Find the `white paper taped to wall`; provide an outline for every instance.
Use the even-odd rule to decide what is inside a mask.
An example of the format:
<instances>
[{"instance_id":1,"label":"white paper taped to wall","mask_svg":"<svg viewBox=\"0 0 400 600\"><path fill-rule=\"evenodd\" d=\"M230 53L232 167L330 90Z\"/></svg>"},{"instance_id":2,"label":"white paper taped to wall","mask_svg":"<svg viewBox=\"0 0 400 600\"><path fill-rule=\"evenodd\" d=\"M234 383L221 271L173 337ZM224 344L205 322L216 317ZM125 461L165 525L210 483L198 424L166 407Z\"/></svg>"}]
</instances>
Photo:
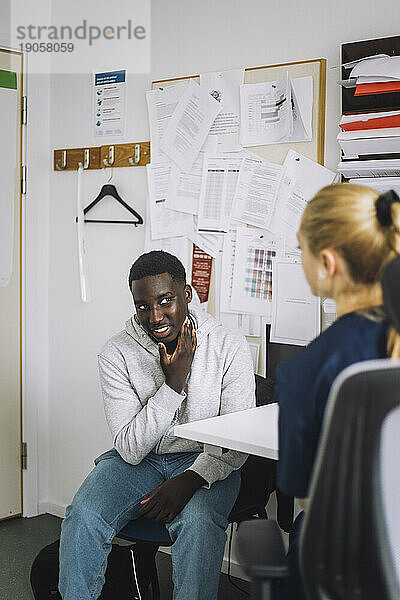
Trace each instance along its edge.
<instances>
[{"instance_id":1,"label":"white paper taped to wall","mask_svg":"<svg viewBox=\"0 0 400 600\"><path fill-rule=\"evenodd\" d=\"M198 207L201 189L204 157L206 153L215 153L217 149L217 136L208 135L197 158L192 166L191 170L187 173L183 171L173 163L172 164L167 195L166 204L167 208L195 215L198 215Z\"/></svg>"},{"instance_id":2,"label":"white paper taped to wall","mask_svg":"<svg viewBox=\"0 0 400 600\"><path fill-rule=\"evenodd\" d=\"M245 157L239 176L235 196L233 203L232 218L243 223L252 225L256 227L269 229L270 222L275 210L275 205L279 188L283 174L283 167L274 163L270 163L262 159L258 160Z\"/></svg>"},{"instance_id":3,"label":"white paper taped to wall","mask_svg":"<svg viewBox=\"0 0 400 600\"><path fill-rule=\"evenodd\" d=\"M251 84L244 84L240 86L241 121L240 140L243 146L255 146L276 143L290 138L293 132L293 118L291 100L291 87L287 70L280 80L276 81Z\"/></svg>"},{"instance_id":4,"label":"white paper taped to wall","mask_svg":"<svg viewBox=\"0 0 400 600\"><path fill-rule=\"evenodd\" d=\"M237 69L220 72L205 73L200 75L200 86L221 103L221 111L214 120L209 135L219 137L219 143L218 150L222 152L229 152L241 150L241 145L239 141L240 113L240 95L239 90L244 78L244 69Z\"/></svg>"},{"instance_id":5,"label":"white paper taped to wall","mask_svg":"<svg viewBox=\"0 0 400 600\"><path fill-rule=\"evenodd\" d=\"M190 80L170 119L160 142L160 148L168 157L176 163L179 168L186 172L190 171L209 133L212 124L221 107L218 102L196 83Z\"/></svg>"},{"instance_id":6,"label":"white paper taped to wall","mask_svg":"<svg viewBox=\"0 0 400 600\"><path fill-rule=\"evenodd\" d=\"M198 231L202 232L217 233L227 233L228 231L232 210L233 202L241 166L244 159L240 156L225 154L214 156L206 154L204 160L201 190L199 204L198 227Z\"/></svg>"},{"instance_id":7,"label":"white paper taped to wall","mask_svg":"<svg viewBox=\"0 0 400 600\"><path fill-rule=\"evenodd\" d=\"M272 261L275 256L282 256L283 250L283 239L261 229L246 228L248 229L238 229L235 256L235 261L233 273L233 283L230 306L231 310L242 313L251 313L268 317L271 315L273 282L272 273Z\"/></svg>"},{"instance_id":8,"label":"white paper taped to wall","mask_svg":"<svg viewBox=\"0 0 400 600\"><path fill-rule=\"evenodd\" d=\"M297 247L297 240L296 236L301 220L303 212L308 202L321 188L332 183L335 178L336 174L332 171L319 164L314 161L291 149L288 152L283 165L285 172L285 177L288 183L286 190L282 187L281 192L278 198L274 215L271 221L271 227L272 231L280 232L284 234L286 239L286 246L292 249Z\"/></svg>"},{"instance_id":9,"label":"white paper taped to wall","mask_svg":"<svg viewBox=\"0 0 400 600\"><path fill-rule=\"evenodd\" d=\"M182 95L188 84L188 80L170 86L162 87L146 92L146 97L148 109L151 145L151 157L153 163L167 158L165 154L159 148L160 141L172 115Z\"/></svg>"},{"instance_id":10,"label":"white paper taped to wall","mask_svg":"<svg viewBox=\"0 0 400 600\"><path fill-rule=\"evenodd\" d=\"M171 161L147 164L147 174L149 194L149 207L151 234L152 239L159 239L171 237L176 237L188 235L193 229L193 215L187 214L166 208L166 198L168 190L171 168Z\"/></svg>"},{"instance_id":11,"label":"white paper taped to wall","mask_svg":"<svg viewBox=\"0 0 400 600\"><path fill-rule=\"evenodd\" d=\"M273 263L273 281L271 330L270 341L281 343L299 345L306 345L320 333L320 305L319 298L313 296L304 275L302 265L289 260L276 258Z\"/></svg>"}]
</instances>

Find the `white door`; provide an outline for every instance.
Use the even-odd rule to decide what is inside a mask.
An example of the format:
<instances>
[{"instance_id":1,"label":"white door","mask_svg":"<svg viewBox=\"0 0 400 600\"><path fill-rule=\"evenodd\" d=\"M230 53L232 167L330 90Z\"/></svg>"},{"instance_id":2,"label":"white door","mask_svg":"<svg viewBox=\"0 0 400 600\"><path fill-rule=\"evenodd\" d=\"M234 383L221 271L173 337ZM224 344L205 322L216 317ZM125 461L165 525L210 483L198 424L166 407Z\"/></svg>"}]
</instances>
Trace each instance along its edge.
<instances>
[{"instance_id":1,"label":"white door","mask_svg":"<svg viewBox=\"0 0 400 600\"><path fill-rule=\"evenodd\" d=\"M22 57L20 53L0 49L0 519L22 514L21 428L21 250L21 197L20 188L21 166L21 100L22 78Z\"/></svg>"}]
</instances>

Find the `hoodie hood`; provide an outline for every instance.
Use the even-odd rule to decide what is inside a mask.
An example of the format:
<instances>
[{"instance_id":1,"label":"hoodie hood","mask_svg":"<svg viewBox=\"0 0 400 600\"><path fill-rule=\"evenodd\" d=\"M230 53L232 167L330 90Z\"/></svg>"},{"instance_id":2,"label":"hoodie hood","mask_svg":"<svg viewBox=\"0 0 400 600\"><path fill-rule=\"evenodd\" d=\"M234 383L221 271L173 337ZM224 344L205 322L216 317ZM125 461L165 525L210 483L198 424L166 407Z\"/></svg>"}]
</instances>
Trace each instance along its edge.
<instances>
[{"instance_id":1,"label":"hoodie hood","mask_svg":"<svg viewBox=\"0 0 400 600\"><path fill-rule=\"evenodd\" d=\"M193 324L196 335L197 342L197 346L199 346L209 333L218 327L222 327L222 325L213 317L194 304L193 306L189 306L189 316ZM154 354L158 354L158 344L150 338L146 331L140 324L136 314L135 313L126 323L125 331L129 335L144 348L145 348Z\"/></svg>"}]
</instances>

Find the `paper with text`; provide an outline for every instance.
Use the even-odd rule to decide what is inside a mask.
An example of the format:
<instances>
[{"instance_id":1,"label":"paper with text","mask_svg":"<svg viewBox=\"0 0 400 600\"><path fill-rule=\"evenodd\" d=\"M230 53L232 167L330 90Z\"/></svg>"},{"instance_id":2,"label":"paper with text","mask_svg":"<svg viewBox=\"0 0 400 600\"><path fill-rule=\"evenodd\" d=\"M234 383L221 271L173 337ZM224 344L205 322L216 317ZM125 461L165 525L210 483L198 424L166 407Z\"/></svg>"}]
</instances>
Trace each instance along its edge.
<instances>
[{"instance_id":1,"label":"paper with text","mask_svg":"<svg viewBox=\"0 0 400 600\"><path fill-rule=\"evenodd\" d=\"M230 309L237 312L246 313L251 313L270 317L272 308L272 290L273 286L272 271L273 258L283 255L283 239L266 231L261 231L257 229L249 228L245 229L238 229L237 237Z\"/></svg>"},{"instance_id":2,"label":"paper with text","mask_svg":"<svg viewBox=\"0 0 400 600\"><path fill-rule=\"evenodd\" d=\"M152 163L147 165L147 174L149 194L149 207L151 238L156 239L185 236L193 230L193 216L169 209L165 205L171 169L171 165L169 161L168 162Z\"/></svg>"},{"instance_id":3,"label":"paper with text","mask_svg":"<svg viewBox=\"0 0 400 600\"><path fill-rule=\"evenodd\" d=\"M218 151L225 152L237 151L241 149L241 145L239 141L240 113L240 95L239 90L244 78L244 69L238 69L219 72L204 73L200 75L200 86L221 103L221 111L216 117L210 129L210 136L218 136L219 142Z\"/></svg>"},{"instance_id":4,"label":"paper with text","mask_svg":"<svg viewBox=\"0 0 400 600\"><path fill-rule=\"evenodd\" d=\"M211 234L204 232L200 233L198 230L198 219L195 215L193 218L193 230L189 236L192 241L198 246L215 258L222 253L224 234Z\"/></svg>"},{"instance_id":5,"label":"paper with text","mask_svg":"<svg viewBox=\"0 0 400 600\"><path fill-rule=\"evenodd\" d=\"M189 173L183 171L173 163L169 183L166 205L168 208L191 214L198 215L198 207L200 195L205 151L215 154L217 147L217 137L208 135L201 150Z\"/></svg>"},{"instance_id":6,"label":"paper with text","mask_svg":"<svg viewBox=\"0 0 400 600\"><path fill-rule=\"evenodd\" d=\"M275 205L279 188L284 170L282 166L271 163L259 158L252 158L246 157L243 162L240 172L233 203L232 218L240 222L252 225L257 227L269 229L270 222L275 210Z\"/></svg>"},{"instance_id":7,"label":"paper with text","mask_svg":"<svg viewBox=\"0 0 400 600\"><path fill-rule=\"evenodd\" d=\"M257 337L261 337L261 317L254 314L232 313L220 313L219 318L221 322L225 327L242 335L246 336Z\"/></svg>"},{"instance_id":8,"label":"paper with text","mask_svg":"<svg viewBox=\"0 0 400 600\"><path fill-rule=\"evenodd\" d=\"M309 200L323 187L332 183L335 178L336 174L323 166L293 150L289 150L283 164L287 186L286 188L281 190L271 224L272 231L284 233L286 240L286 246L290 249L296 248L298 244L296 236L300 223L303 212Z\"/></svg>"},{"instance_id":9,"label":"paper with text","mask_svg":"<svg viewBox=\"0 0 400 600\"><path fill-rule=\"evenodd\" d=\"M237 228L231 228L228 233L223 239L223 248L221 266L220 287L221 291L219 308L221 313L226 313L237 312L231 309L231 302L233 283L233 275L236 256L236 250L238 231L240 229L247 231L247 227L241 227Z\"/></svg>"},{"instance_id":10,"label":"paper with text","mask_svg":"<svg viewBox=\"0 0 400 600\"><path fill-rule=\"evenodd\" d=\"M146 97L148 110L151 146L151 158L152 162L157 162L168 157L159 149L160 142L168 123L182 95L188 84L188 80L170 86L162 87L152 90L146 92Z\"/></svg>"},{"instance_id":11,"label":"paper with text","mask_svg":"<svg viewBox=\"0 0 400 600\"><path fill-rule=\"evenodd\" d=\"M190 171L206 139L215 118L221 109L220 103L211 96L194 81L190 80L170 119L160 142L160 149L182 170L186 172Z\"/></svg>"},{"instance_id":12,"label":"paper with text","mask_svg":"<svg viewBox=\"0 0 400 600\"><path fill-rule=\"evenodd\" d=\"M313 97L313 79L311 75L306 77L296 78L291 79L292 102L293 124L293 131L290 137L286 141L293 142L308 141L312 141L312 119Z\"/></svg>"},{"instance_id":13,"label":"paper with text","mask_svg":"<svg viewBox=\"0 0 400 600\"><path fill-rule=\"evenodd\" d=\"M199 203L198 226L198 231L207 233L227 233L229 227L234 197L238 180L240 169L244 159L242 157L225 155L213 156L206 154L204 159L202 181Z\"/></svg>"},{"instance_id":14,"label":"paper with text","mask_svg":"<svg viewBox=\"0 0 400 600\"><path fill-rule=\"evenodd\" d=\"M276 258L273 263L273 277L272 312L270 342L300 345L306 345L320 333L320 303L319 298L313 296L304 275L302 265L284 259Z\"/></svg>"},{"instance_id":15,"label":"paper with text","mask_svg":"<svg viewBox=\"0 0 400 600\"><path fill-rule=\"evenodd\" d=\"M240 140L243 146L262 145L276 143L291 136L293 131L293 118L291 100L291 87L287 70L284 75L277 81L240 85L240 92L241 118Z\"/></svg>"}]
</instances>

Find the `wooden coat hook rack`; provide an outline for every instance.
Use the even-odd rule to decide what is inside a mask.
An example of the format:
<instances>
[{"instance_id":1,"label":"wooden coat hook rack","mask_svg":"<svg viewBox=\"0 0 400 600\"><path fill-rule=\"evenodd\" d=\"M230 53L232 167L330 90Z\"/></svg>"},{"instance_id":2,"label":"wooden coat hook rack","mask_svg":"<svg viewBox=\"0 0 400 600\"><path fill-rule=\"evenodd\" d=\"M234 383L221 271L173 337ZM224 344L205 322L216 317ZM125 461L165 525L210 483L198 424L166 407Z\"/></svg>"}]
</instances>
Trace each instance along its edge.
<instances>
[{"instance_id":1,"label":"wooden coat hook rack","mask_svg":"<svg viewBox=\"0 0 400 600\"><path fill-rule=\"evenodd\" d=\"M62 171L77 170L81 162L85 170L101 169L107 167L121 167L144 166L150 163L150 141L146 142L129 143L106 145L95 147L59 149L54 150L54 162L53 167L55 171Z\"/></svg>"}]
</instances>

